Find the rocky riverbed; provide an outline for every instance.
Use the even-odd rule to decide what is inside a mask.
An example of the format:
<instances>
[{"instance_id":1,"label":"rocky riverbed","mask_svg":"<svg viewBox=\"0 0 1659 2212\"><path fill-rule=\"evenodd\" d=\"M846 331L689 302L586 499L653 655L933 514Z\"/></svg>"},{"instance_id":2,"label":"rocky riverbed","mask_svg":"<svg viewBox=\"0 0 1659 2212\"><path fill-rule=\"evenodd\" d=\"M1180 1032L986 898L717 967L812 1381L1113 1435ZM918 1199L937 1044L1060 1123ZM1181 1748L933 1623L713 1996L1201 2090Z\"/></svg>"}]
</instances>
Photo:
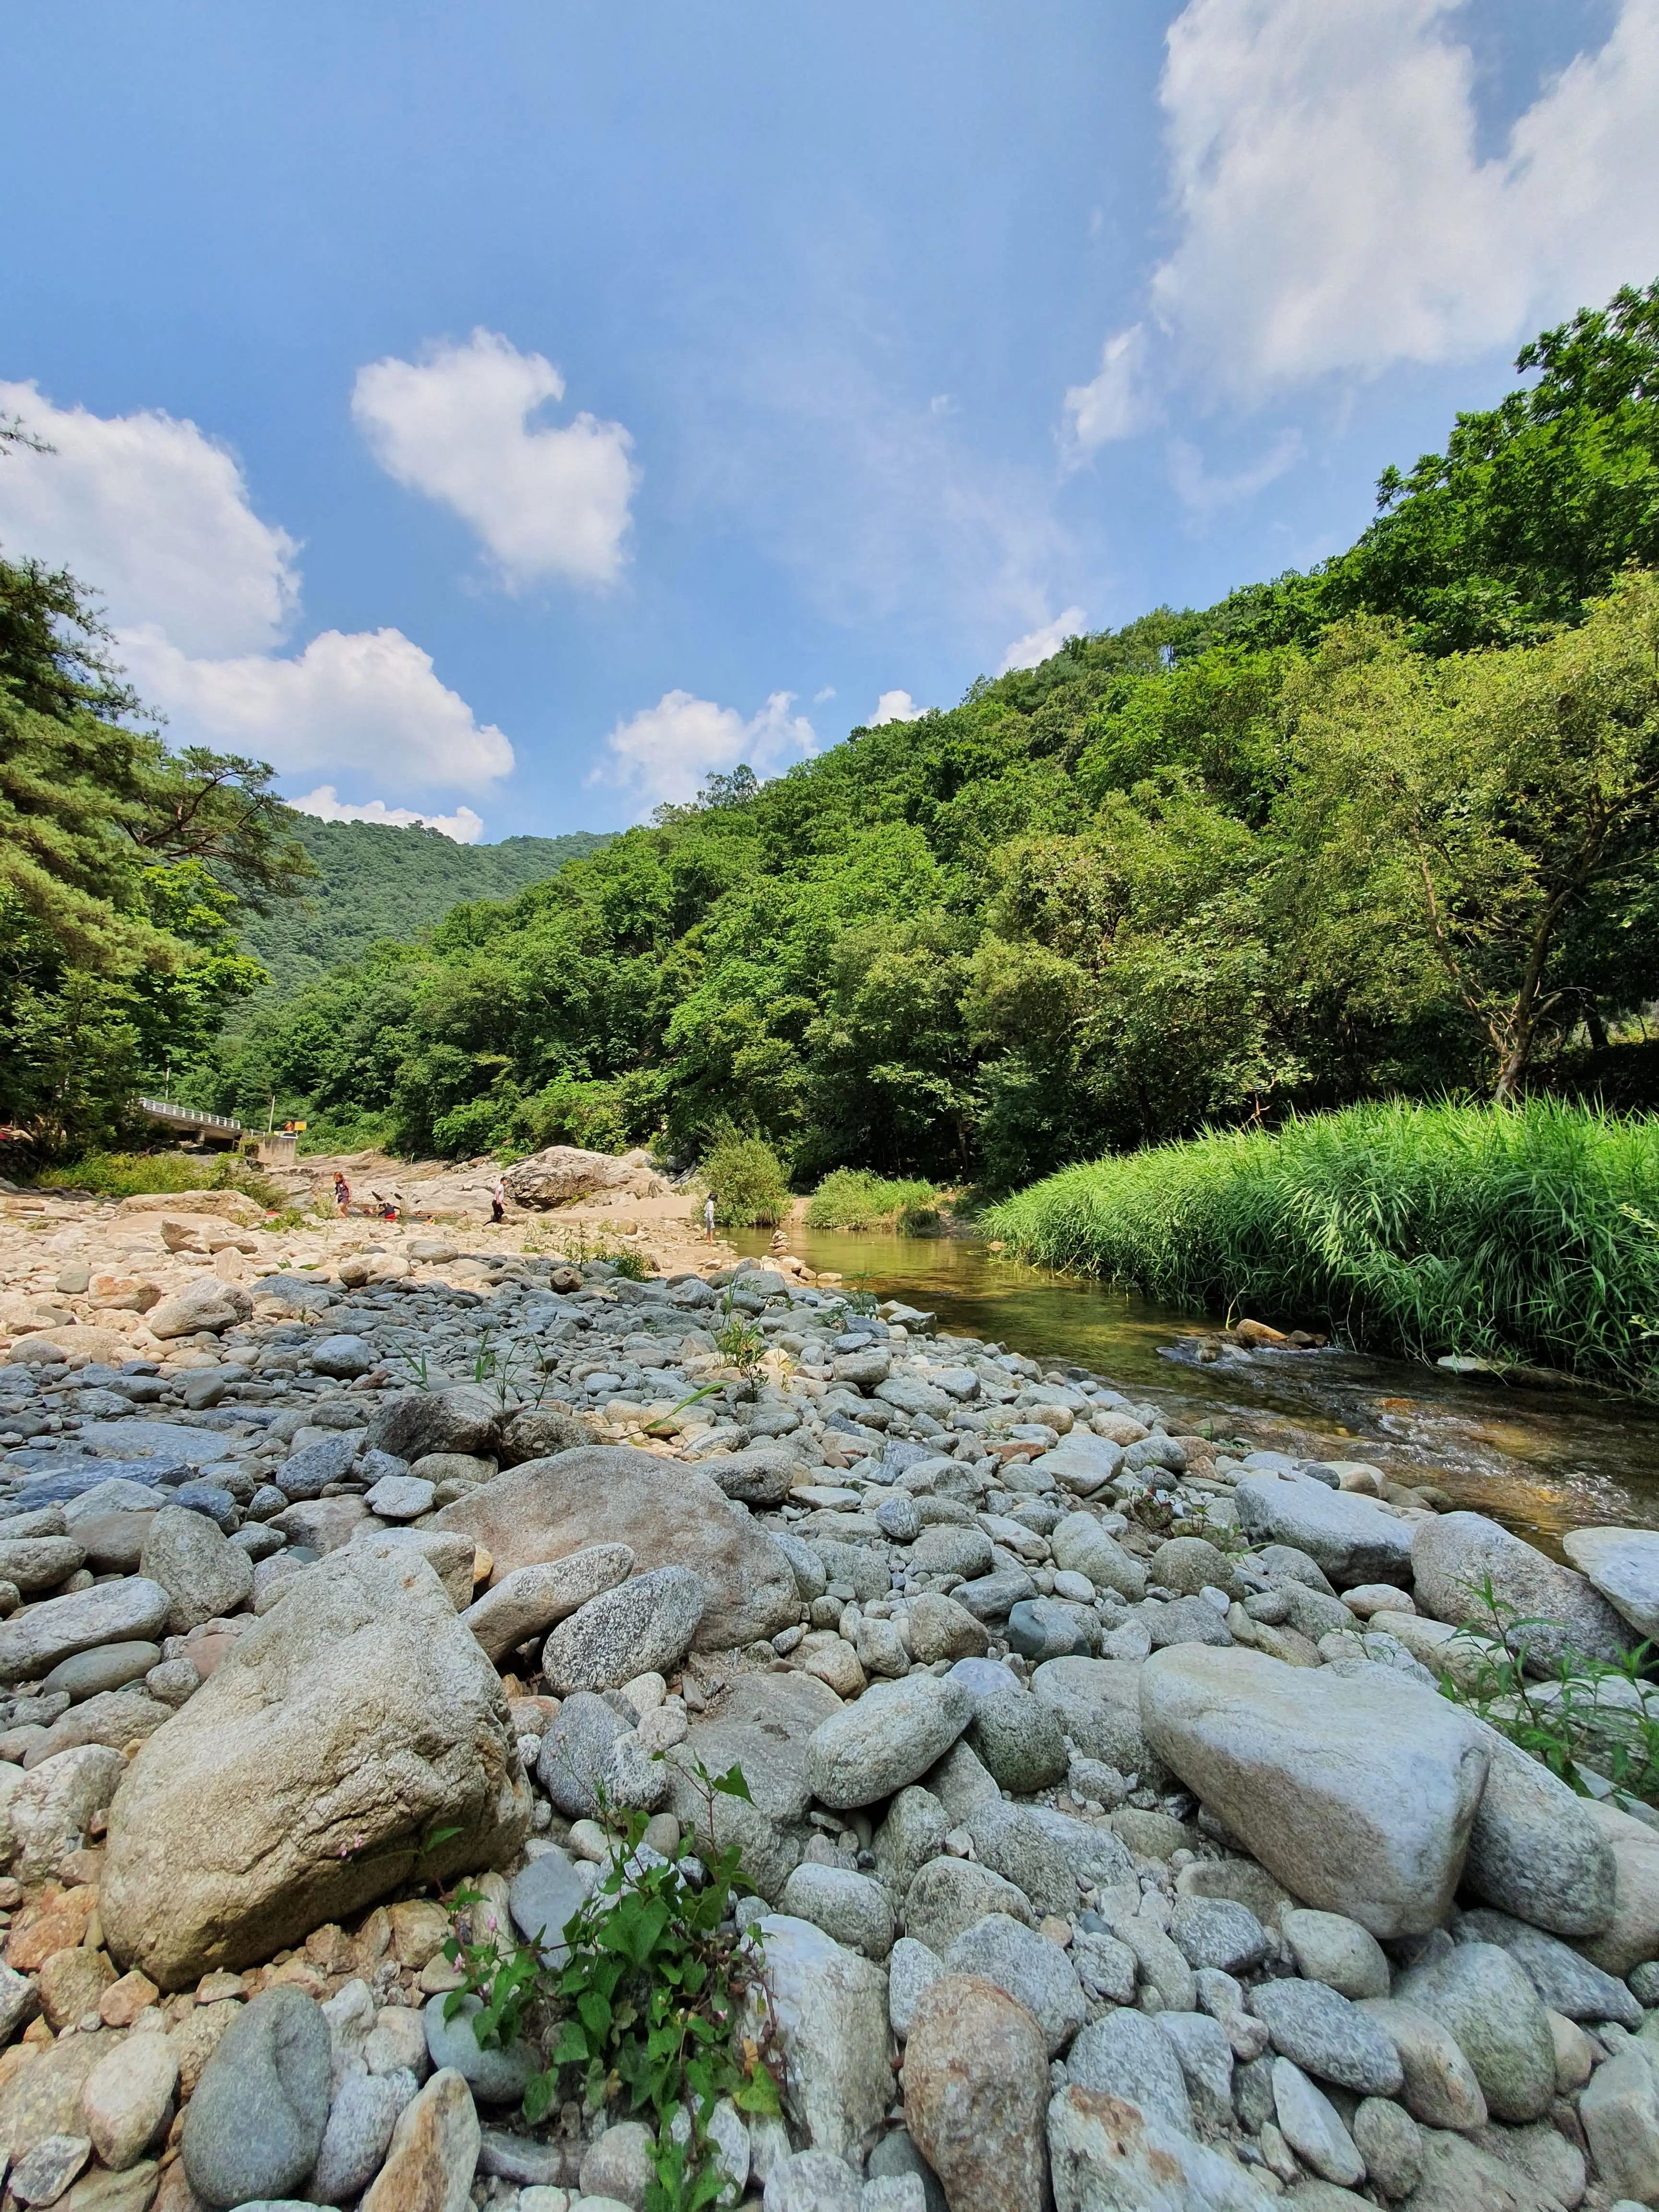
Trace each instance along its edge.
<instances>
[{"instance_id":1,"label":"rocky riverbed","mask_svg":"<svg viewBox=\"0 0 1659 2212\"><path fill-rule=\"evenodd\" d=\"M1659 1626L1659 1535L1579 1531L1567 1567L1370 1463L1233 1454L1076 1367L1042 1367L893 1305L866 1314L799 1269L682 1250L650 1281L520 1249L524 1231L411 1234L357 1223L275 1231L233 1193L104 1206L12 1196L0 1215L0 2141L14 2204L114 2212L306 2202L385 2212L641 2212L650 2172L638 2124L570 2098L532 2130L516 2107L534 2052L482 2051L444 2012L453 1892L470 1877L473 1938L561 1926L606 1870L603 1806L637 1808L660 1850L711 1817L692 1771L742 1766L750 1800L717 1799L714 1841L739 1844L785 2077L786 2123L716 2115L726 2194L782 2212L1059 2212L1395 2203L1427 2212L1659 2202L1659 1834L1645 1809L1577 1795L1436 1686L1486 1660L1474 1586L1531 1618L1536 1663L1615 1659ZM740 1369L715 1344L733 1316L760 1339Z\"/></svg>"}]
</instances>

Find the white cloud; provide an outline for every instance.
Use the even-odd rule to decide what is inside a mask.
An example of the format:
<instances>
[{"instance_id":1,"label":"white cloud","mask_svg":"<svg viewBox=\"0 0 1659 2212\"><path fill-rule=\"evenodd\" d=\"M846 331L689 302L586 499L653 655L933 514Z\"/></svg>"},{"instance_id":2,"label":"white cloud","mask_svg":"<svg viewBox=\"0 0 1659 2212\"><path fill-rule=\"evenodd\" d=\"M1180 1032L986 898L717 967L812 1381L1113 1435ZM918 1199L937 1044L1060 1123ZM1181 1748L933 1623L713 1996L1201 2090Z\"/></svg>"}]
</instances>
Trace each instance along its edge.
<instances>
[{"instance_id":1,"label":"white cloud","mask_svg":"<svg viewBox=\"0 0 1659 2212\"><path fill-rule=\"evenodd\" d=\"M640 475L629 459L633 441L623 425L582 412L562 428L532 422L538 410L564 397L565 379L542 355L520 353L503 337L478 328L468 342L431 344L416 364L390 356L359 370L353 393L353 416L380 465L398 482L450 507L477 533L505 588L514 592L547 576L596 586L614 583L625 562L629 501Z\"/></svg>"},{"instance_id":2,"label":"white cloud","mask_svg":"<svg viewBox=\"0 0 1659 2212\"><path fill-rule=\"evenodd\" d=\"M1082 634L1086 618L1083 608L1073 605L1048 623L1014 641L1007 647L998 673L1035 668L1059 651L1067 637Z\"/></svg>"},{"instance_id":3,"label":"white cloud","mask_svg":"<svg viewBox=\"0 0 1659 2212\"><path fill-rule=\"evenodd\" d=\"M234 454L192 424L150 410L111 419L52 404L33 383L0 383L0 416L15 416L55 450L48 453L15 448L0 465L0 532L12 552L71 568L105 602L117 626L155 624L187 653L219 654L262 650L280 642L298 606L295 541L252 513L245 477Z\"/></svg>"},{"instance_id":4,"label":"white cloud","mask_svg":"<svg viewBox=\"0 0 1659 2212\"><path fill-rule=\"evenodd\" d=\"M254 754L285 774L359 772L384 786L476 790L507 774L514 763L510 743L437 678L430 657L395 628L349 635L326 630L291 657L278 653L299 611L300 581L295 540L254 514L246 478L234 454L193 425L151 410L109 419L54 404L31 385L0 385L0 414L16 413L54 452L15 451L0 464L0 531L12 551L70 566L106 605L118 649L142 696L168 716L170 737Z\"/></svg>"},{"instance_id":5,"label":"white cloud","mask_svg":"<svg viewBox=\"0 0 1659 2212\"><path fill-rule=\"evenodd\" d=\"M630 793L643 811L659 803L684 804L693 799L707 776L747 764L761 777L817 750L817 735L805 718L788 714L795 695L784 690L769 695L764 708L746 721L737 711L677 689L625 721L619 721L605 740L606 757L588 774L587 785L608 784Z\"/></svg>"},{"instance_id":6,"label":"white cloud","mask_svg":"<svg viewBox=\"0 0 1659 2212\"><path fill-rule=\"evenodd\" d=\"M420 789L449 787L476 790L508 774L514 762L511 744L494 725L480 726L465 702L436 678L430 656L394 628L371 633L323 632L294 659L256 654L216 660L191 659L154 629L123 635L124 653L142 691L167 703L173 737L228 746L270 761L287 775L355 769Z\"/></svg>"},{"instance_id":7,"label":"white cloud","mask_svg":"<svg viewBox=\"0 0 1659 2212\"><path fill-rule=\"evenodd\" d=\"M1066 389L1064 403L1069 442L1074 453L1083 453L1150 426L1160 417L1161 405L1145 386L1150 347L1146 326L1138 323L1108 337L1103 347L1100 369L1091 382Z\"/></svg>"},{"instance_id":8,"label":"white cloud","mask_svg":"<svg viewBox=\"0 0 1659 2212\"><path fill-rule=\"evenodd\" d=\"M836 690L835 685L825 685L813 695L813 704L822 704L836 697Z\"/></svg>"},{"instance_id":9,"label":"white cloud","mask_svg":"<svg viewBox=\"0 0 1659 2212\"><path fill-rule=\"evenodd\" d=\"M1187 384L1208 399L1254 407L1278 391L1328 375L1374 377L1395 362L1435 363L1470 357L1652 272L1659 246L1659 0L1622 0L1611 36L1543 86L1493 158L1478 155L1473 57L1455 33L1461 0L1192 0L1170 29L1163 92L1178 242L1151 280L1149 314L1110 340L1100 376L1066 395L1071 436L1085 450L1144 428L1155 412L1154 382Z\"/></svg>"},{"instance_id":10,"label":"white cloud","mask_svg":"<svg viewBox=\"0 0 1659 2212\"><path fill-rule=\"evenodd\" d=\"M876 709L866 726L875 727L890 722L914 720L924 715L929 710L916 705L909 693L903 690L892 690L880 695Z\"/></svg>"},{"instance_id":11,"label":"white cloud","mask_svg":"<svg viewBox=\"0 0 1659 2212\"><path fill-rule=\"evenodd\" d=\"M1186 440L1172 439L1170 447L1170 477L1180 500L1190 509L1203 514L1253 496L1294 465L1305 450L1302 433L1293 428L1280 434L1258 463L1231 475L1215 477L1206 473L1200 451Z\"/></svg>"},{"instance_id":12,"label":"white cloud","mask_svg":"<svg viewBox=\"0 0 1659 2212\"><path fill-rule=\"evenodd\" d=\"M453 814L423 813L409 808L390 807L379 799L359 805L339 801L334 785L325 783L312 792L286 802L295 810L328 822L364 822L397 826L421 823L464 845L480 842L485 823L473 810L462 804Z\"/></svg>"}]
</instances>

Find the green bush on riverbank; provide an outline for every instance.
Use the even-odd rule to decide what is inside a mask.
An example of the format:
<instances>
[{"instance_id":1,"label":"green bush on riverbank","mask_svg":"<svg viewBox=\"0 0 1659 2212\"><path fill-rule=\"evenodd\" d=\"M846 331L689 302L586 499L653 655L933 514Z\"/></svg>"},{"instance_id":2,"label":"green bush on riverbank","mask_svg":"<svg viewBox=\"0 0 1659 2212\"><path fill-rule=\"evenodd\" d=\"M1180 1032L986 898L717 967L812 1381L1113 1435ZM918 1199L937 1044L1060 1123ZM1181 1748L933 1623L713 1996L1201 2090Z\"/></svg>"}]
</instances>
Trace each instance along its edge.
<instances>
[{"instance_id":1,"label":"green bush on riverbank","mask_svg":"<svg viewBox=\"0 0 1659 2212\"><path fill-rule=\"evenodd\" d=\"M38 1188L79 1189L115 1200L135 1195L234 1188L266 1206L280 1206L286 1201L282 1189L269 1180L256 1163L230 1154L207 1157L173 1152L140 1154L99 1152L42 1171L37 1178Z\"/></svg>"},{"instance_id":2,"label":"green bush on riverbank","mask_svg":"<svg viewBox=\"0 0 1659 2212\"><path fill-rule=\"evenodd\" d=\"M842 1169L825 1176L807 1204L805 1221L811 1229L860 1231L896 1229L902 1233L922 1231L938 1227L941 1202L939 1192L933 1184L920 1179L890 1179L864 1170Z\"/></svg>"},{"instance_id":3,"label":"green bush on riverbank","mask_svg":"<svg viewBox=\"0 0 1659 2212\"><path fill-rule=\"evenodd\" d=\"M1652 1395L1659 1394L1659 1120L1536 1099L1514 1109L1384 1103L1289 1121L1279 1129L1219 1132L1065 1170L992 1209L988 1231L1024 1256L1056 1267L1094 1273L1171 1302L1298 1325L1328 1324L1357 1346L1429 1360L1453 1353L1547 1365Z\"/></svg>"}]
</instances>

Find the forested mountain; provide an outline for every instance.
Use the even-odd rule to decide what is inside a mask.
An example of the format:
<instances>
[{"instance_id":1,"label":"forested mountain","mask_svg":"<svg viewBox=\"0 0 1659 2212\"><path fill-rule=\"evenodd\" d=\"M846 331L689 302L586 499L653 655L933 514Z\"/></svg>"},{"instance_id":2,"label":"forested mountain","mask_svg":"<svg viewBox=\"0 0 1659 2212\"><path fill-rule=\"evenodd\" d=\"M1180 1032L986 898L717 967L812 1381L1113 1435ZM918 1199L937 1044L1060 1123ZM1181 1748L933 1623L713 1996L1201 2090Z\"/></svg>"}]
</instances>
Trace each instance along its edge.
<instances>
[{"instance_id":1,"label":"forested mountain","mask_svg":"<svg viewBox=\"0 0 1659 2212\"><path fill-rule=\"evenodd\" d=\"M294 833L318 870L317 880L305 885L306 899L246 916L243 939L285 995L362 957L378 938L411 938L465 900L508 898L532 882L550 877L568 861L599 850L609 840L584 831L553 838L513 836L495 844L462 845L422 825L326 822L301 814L294 817Z\"/></svg>"},{"instance_id":2,"label":"forested mountain","mask_svg":"<svg viewBox=\"0 0 1659 2212\"><path fill-rule=\"evenodd\" d=\"M1659 945L1659 285L1548 332L1520 356L1527 385L1455 426L1445 451L1381 479L1378 514L1347 554L1196 611L1157 611L1117 631L1075 640L1039 669L976 683L955 710L866 731L761 788L746 769L506 898L465 896L419 938L385 940L227 1035L225 1009L252 986L236 929L290 960L386 927L392 900L532 844L461 849L423 833L284 820L258 763L168 753L140 735L69 581L0 564L0 854L14 927L0 969L0 1108L64 1146L108 1126L125 1083L170 1061L178 1091L222 1110L300 1112L324 1132L439 1151L653 1139L693 1152L726 1125L769 1138L803 1180L843 1164L1006 1186L1106 1148L1389 1092L1500 1095L1558 1080L1574 1040L1601 1041L1654 999ZM315 918L248 919L298 889L321 888Z\"/></svg>"},{"instance_id":3,"label":"forested mountain","mask_svg":"<svg viewBox=\"0 0 1659 2212\"><path fill-rule=\"evenodd\" d=\"M1517 364L1534 380L1490 412L1461 418L1444 453L1382 477L1377 517L1347 555L1197 612L1157 611L1117 632L1075 640L1039 669L976 684L956 710L866 731L762 788L744 771L507 902L459 905L422 945L381 948L351 974L301 994L211 1078L211 1097L228 1107L276 1093L341 1126L373 1115L397 1143L446 1150L653 1138L693 1151L725 1121L765 1134L808 1176L844 1163L1007 1184L1108 1146L1390 1091L1516 1092L1542 1079L1574 1034L1596 1036L1650 999L1659 966L1659 286L1542 337Z\"/></svg>"}]
</instances>

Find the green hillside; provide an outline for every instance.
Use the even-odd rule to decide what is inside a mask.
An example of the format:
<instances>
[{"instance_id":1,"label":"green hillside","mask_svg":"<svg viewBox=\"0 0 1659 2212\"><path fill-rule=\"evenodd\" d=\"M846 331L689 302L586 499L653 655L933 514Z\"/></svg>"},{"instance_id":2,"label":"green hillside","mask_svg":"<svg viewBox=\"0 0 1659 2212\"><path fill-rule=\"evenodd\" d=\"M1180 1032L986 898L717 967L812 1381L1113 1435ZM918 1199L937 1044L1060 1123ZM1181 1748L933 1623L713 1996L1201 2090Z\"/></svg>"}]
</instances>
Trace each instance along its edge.
<instances>
[{"instance_id":1,"label":"green hillside","mask_svg":"<svg viewBox=\"0 0 1659 2212\"><path fill-rule=\"evenodd\" d=\"M421 825L327 822L301 814L292 817L295 833L321 872L303 902L288 902L266 915L248 913L242 931L247 947L268 969L284 998L346 963L358 962L379 938L411 938L465 900L507 898L604 846L606 837L585 831L553 838L518 836L494 844L463 845Z\"/></svg>"},{"instance_id":2,"label":"green hillside","mask_svg":"<svg viewBox=\"0 0 1659 2212\"><path fill-rule=\"evenodd\" d=\"M1346 555L1198 611L1158 611L1116 631L1075 640L1037 670L976 683L955 710L867 730L762 787L744 769L509 900L460 904L421 943L378 946L353 974L297 994L234 1050L198 1064L201 1102L234 1110L270 1097L332 1128L373 1124L401 1146L459 1153L566 1140L611 1146L656 1137L696 1152L727 1124L768 1138L805 1181L841 1165L1006 1186L1101 1152L1395 1092L1493 1096L1565 1084L1650 1002L1659 957L1659 286L1545 335L1520 358L1532 384L1455 426L1445 451L1382 478L1379 514Z\"/></svg>"}]
</instances>

